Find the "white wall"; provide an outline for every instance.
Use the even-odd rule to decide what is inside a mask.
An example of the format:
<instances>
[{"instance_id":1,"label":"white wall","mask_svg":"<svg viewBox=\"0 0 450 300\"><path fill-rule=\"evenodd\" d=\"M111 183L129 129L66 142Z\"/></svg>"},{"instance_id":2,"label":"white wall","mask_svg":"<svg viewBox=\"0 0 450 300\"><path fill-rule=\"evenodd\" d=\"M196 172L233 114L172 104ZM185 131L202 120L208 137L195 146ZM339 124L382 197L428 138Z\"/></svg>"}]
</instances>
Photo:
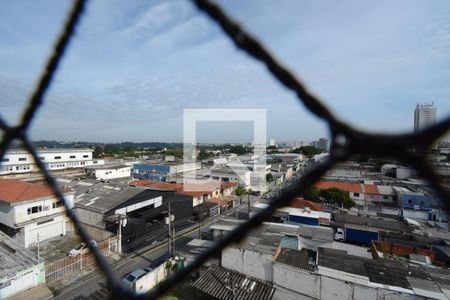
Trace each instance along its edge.
<instances>
[{"instance_id":1,"label":"white wall","mask_svg":"<svg viewBox=\"0 0 450 300\"><path fill-rule=\"evenodd\" d=\"M93 150L72 149L70 150L60 150L62 151L54 150L42 150L37 154L45 164L48 169L53 170L82 167L95 164L104 164L104 161L94 161L92 157ZM32 172L37 170L34 160L30 154L24 151L9 151L5 156L0 167L0 174L8 174Z\"/></svg>"},{"instance_id":2,"label":"white wall","mask_svg":"<svg viewBox=\"0 0 450 300\"><path fill-rule=\"evenodd\" d=\"M53 203L59 203L58 200L53 197L48 197L46 198L41 198L41 199L13 206L14 220L14 224L11 225L5 224L11 227L14 227L14 225L33 220L39 218L53 215L59 213L66 211L65 210L64 206L53 208ZM68 203L70 208L73 208L74 198L74 193L65 194L65 198ZM28 208L31 208L35 206L42 206L42 211L36 213L28 214Z\"/></svg>"},{"instance_id":3,"label":"white wall","mask_svg":"<svg viewBox=\"0 0 450 300\"><path fill-rule=\"evenodd\" d=\"M320 298L320 276L306 270L302 270L295 268L282 264L275 262L273 266L273 284L279 285L288 289L307 296L315 298Z\"/></svg>"},{"instance_id":4,"label":"white wall","mask_svg":"<svg viewBox=\"0 0 450 300\"><path fill-rule=\"evenodd\" d=\"M222 266L229 269L260 279L269 281L273 281L273 255L266 254L245 249L236 248L232 247L229 247L222 251Z\"/></svg>"},{"instance_id":5,"label":"white wall","mask_svg":"<svg viewBox=\"0 0 450 300\"><path fill-rule=\"evenodd\" d=\"M123 167L125 168L120 168L102 169L94 170L95 176L96 179L101 180L115 179L116 178L131 177L131 168L129 167Z\"/></svg>"}]
</instances>

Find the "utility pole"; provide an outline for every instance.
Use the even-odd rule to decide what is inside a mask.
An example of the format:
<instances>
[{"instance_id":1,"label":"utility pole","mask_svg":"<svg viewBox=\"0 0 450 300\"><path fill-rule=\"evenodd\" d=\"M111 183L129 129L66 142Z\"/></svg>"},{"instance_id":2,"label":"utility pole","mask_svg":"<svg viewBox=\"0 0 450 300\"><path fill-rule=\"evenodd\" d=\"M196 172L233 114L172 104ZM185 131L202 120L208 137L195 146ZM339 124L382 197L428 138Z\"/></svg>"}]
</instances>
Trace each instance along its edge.
<instances>
[{"instance_id":1,"label":"utility pole","mask_svg":"<svg viewBox=\"0 0 450 300\"><path fill-rule=\"evenodd\" d=\"M248 214L250 220L250 211L251 209L249 193L247 193L247 198L248 210Z\"/></svg>"},{"instance_id":2,"label":"utility pole","mask_svg":"<svg viewBox=\"0 0 450 300\"><path fill-rule=\"evenodd\" d=\"M171 202L169 198L168 205L168 239L168 245L169 257L172 257L172 253L171 236L172 236L171 231Z\"/></svg>"}]
</instances>

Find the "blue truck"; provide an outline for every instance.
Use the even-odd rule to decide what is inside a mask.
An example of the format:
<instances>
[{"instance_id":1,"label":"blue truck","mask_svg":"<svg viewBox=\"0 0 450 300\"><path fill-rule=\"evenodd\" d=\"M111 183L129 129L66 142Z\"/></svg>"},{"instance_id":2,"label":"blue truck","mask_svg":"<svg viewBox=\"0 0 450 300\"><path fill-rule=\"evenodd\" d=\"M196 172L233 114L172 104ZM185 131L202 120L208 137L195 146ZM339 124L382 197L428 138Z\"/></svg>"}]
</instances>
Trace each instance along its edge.
<instances>
[{"instance_id":1,"label":"blue truck","mask_svg":"<svg viewBox=\"0 0 450 300\"><path fill-rule=\"evenodd\" d=\"M378 231L373 230L360 227L352 227L346 226L343 228L337 228L334 239L338 241L343 241L351 243L360 244L370 246L372 240L378 241L379 237Z\"/></svg>"}]
</instances>

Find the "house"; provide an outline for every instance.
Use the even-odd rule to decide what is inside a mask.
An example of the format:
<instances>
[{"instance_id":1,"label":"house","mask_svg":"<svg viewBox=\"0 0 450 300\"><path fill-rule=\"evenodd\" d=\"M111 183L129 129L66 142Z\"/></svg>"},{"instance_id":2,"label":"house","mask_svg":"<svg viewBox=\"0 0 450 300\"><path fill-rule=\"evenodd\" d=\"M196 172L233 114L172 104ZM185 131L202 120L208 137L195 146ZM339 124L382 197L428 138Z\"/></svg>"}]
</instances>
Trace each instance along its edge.
<instances>
[{"instance_id":1,"label":"house","mask_svg":"<svg viewBox=\"0 0 450 300\"><path fill-rule=\"evenodd\" d=\"M98 180L106 180L131 177L131 167L126 165L118 165L107 164L99 166L93 166L85 167L85 171L87 178L92 178Z\"/></svg>"},{"instance_id":2,"label":"house","mask_svg":"<svg viewBox=\"0 0 450 300\"><path fill-rule=\"evenodd\" d=\"M93 149L68 149L57 148L53 149L40 149L37 151L40 158L48 170L61 170L75 168L83 168L87 166L104 164L104 160L93 159ZM39 171L32 156L28 151L19 149L12 149L6 153L1 163L0 170L0 175L34 172Z\"/></svg>"},{"instance_id":3,"label":"house","mask_svg":"<svg viewBox=\"0 0 450 300\"><path fill-rule=\"evenodd\" d=\"M67 216L64 206L55 197L51 188L46 185L14 180L2 179L0 182L0 228L19 242L23 246L27 248L31 246L35 246L38 242L66 234L66 224L71 222ZM62 191L69 208L73 207L75 192L67 189Z\"/></svg>"},{"instance_id":4,"label":"house","mask_svg":"<svg viewBox=\"0 0 450 300\"><path fill-rule=\"evenodd\" d=\"M96 230L109 231L114 233L119 232L119 226L120 226L122 249L125 252L150 244L155 241L163 239L167 237L167 228L166 226L169 208L172 216L171 218L174 223L173 228L180 229L189 225L193 218L192 196L178 194L174 191L166 190L154 190L142 187L136 187L128 186L115 188L108 185L107 188L92 189L89 193L84 195L75 205L76 212L79 220L92 230Z\"/></svg>"},{"instance_id":5,"label":"house","mask_svg":"<svg viewBox=\"0 0 450 300\"><path fill-rule=\"evenodd\" d=\"M313 231L310 240L306 236L301 243L295 244L298 227L287 225L265 223L257 229L251 231L240 243L231 245L222 251L222 267L235 272L261 280L272 283L275 290L272 300L289 299L405 299L420 298L446 299L448 291L448 279L450 275L450 271L445 269L429 268L419 265L414 266L400 261L379 259L373 259L366 249L362 251L356 246L332 242L326 247L318 246L316 251L309 249L306 245L311 245L313 240L330 240L332 234L319 232L322 227L301 226ZM232 230L237 224L230 223L227 227L222 221L220 230ZM304 237L309 234L302 228Z\"/></svg>"},{"instance_id":6,"label":"house","mask_svg":"<svg viewBox=\"0 0 450 300\"><path fill-rule=\"evenodd\" d=\"M0 231L0 299L4 299L34 287L45 282L45 274L44 261L36 256L33 252L25 248L17 242L4 233Z\"/></svg>"},{"instance_id":7,"label":"house","mask_svg":"<svg viewBox=\"0 0 450 300\"><path fill-rule=\"evenodd\" d=\"M142 179L156 181L166 182L168 177L177 174L199 170L201 169L201 162L191 162L187 163L181 162L171 161L169 162L156 163L142 164L133 164L133 175L132 173L134 179Z\"/></svg>"},{"instance_id":8,"label":"house","mask_svg":"<svg viewBox=\"0 0 450 300\"><path fill-rule=\"evenodd\" d=\"M163 190L167 190L176 191L178 194L191 196L193 200L193 206L196 206L202 203L208 199L212 197L216 197L222 195L220 185L209 184L189 184L186 190L184 185L180 184L163 182L147 180L136 180L129 183L132 186L143 186L149 188ZM234 185L234 188L237 184L224 186L227 193L231 190Z\"/></svg>"},{"instance_id":9,"label":"house","mask_svg":"<svg viewBox=\"0 0 450 300\"><path fill-rule=\"evenodd\" d=\"M296 197L298 198L294 198L287 206L289 207L302 209L309 208L310 210L317 211L321 211L323 210L323 206L319 203L310 201L305 199L301 197Z\"/></svg>"}]
</instances>

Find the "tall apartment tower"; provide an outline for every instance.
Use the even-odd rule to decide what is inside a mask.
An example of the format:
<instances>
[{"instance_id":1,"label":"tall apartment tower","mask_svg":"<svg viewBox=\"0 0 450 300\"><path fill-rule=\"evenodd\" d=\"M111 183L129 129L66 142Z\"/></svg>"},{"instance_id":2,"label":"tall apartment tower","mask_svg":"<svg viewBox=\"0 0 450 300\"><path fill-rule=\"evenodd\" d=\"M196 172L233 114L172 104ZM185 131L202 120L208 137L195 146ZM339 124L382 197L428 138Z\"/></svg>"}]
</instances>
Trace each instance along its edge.
<instances>
[{"instance_id":1,"label":"tall apartment tower","mask_svg":"<svg viewBox=\"0 0 450 300\"><path fill-rule=\"evenodd\" d=\"M429 104L424 103L426 104L417 104L414 114L414 132L417 132L436 123L436 108L435 108L433 103Z\"/></svg>"}]
</instances>

